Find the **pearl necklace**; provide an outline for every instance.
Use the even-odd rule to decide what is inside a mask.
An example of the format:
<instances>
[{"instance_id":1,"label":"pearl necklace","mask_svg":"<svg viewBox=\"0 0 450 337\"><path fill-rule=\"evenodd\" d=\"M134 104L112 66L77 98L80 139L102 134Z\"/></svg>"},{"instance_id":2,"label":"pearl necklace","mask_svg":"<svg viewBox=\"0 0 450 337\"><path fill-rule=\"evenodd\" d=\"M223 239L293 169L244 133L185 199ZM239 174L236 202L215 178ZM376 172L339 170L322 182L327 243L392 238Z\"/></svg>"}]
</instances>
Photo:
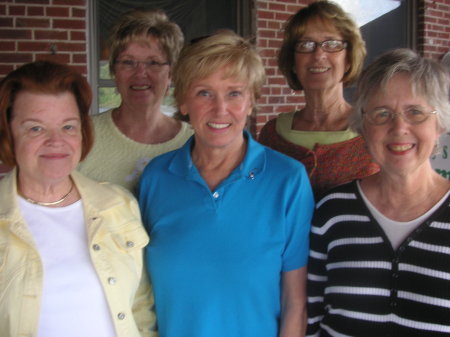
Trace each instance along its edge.
<instances>
[{"instance_id":1,"label":"pearl necklace","mask_svg":"<svg viewBox=\"0 0 450 337\"><path fill-rule=\"evenodd\" d=\"M61 203L66 200L69 195L70 195L72 191L74 186L73 182L72 182L70 190L60 199L56 201L52 202L42 202L38 201L25 197L26 201L30 202L30 203L42 206L52 206L57 205Z\"/></svg>"}]
</instances>

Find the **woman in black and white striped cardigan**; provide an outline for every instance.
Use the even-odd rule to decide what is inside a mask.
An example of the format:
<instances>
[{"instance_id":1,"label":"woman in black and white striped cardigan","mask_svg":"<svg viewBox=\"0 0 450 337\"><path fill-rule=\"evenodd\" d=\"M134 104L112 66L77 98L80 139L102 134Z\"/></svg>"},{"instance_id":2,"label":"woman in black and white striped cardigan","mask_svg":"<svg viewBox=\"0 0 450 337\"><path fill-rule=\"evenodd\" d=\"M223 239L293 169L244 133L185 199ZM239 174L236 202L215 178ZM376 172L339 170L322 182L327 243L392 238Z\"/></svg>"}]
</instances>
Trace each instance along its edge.
<instances>
[{"instance_id":1,"label":"woman in black and white striped cardigan","mask_svg":"<svg viewBox=\"0 0 450 337\"><path fill-rule=\"evenodd\" d=\"M368 67L358 82L353 124L366 140L369 151L382 170L377 174L330 190L318 203L312 229L308 282L308 336L408 336L450 336L450 182L439 175L432 169L429 158L436 150L439 135L450 130L449 73L439 63L426 59L407 49L397 49L384 54Z\"/></svg>"}]
</instances>

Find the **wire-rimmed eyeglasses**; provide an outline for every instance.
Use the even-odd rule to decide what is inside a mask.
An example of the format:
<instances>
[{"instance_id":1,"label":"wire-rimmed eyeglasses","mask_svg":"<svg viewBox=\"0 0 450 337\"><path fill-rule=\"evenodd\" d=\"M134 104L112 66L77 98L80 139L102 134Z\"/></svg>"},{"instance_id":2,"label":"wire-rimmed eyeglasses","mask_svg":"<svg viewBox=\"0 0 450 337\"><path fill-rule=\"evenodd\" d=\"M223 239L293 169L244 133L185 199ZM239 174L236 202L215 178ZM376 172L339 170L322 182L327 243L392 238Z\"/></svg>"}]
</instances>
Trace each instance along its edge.
<instances>
[{"instance_id":1,"label":"wire-rimmed eyeglasses","mask_svg":"<svg viewBox=\"0 0 450 337\"><path fill-rule=\"evenodd\" d=\"M169 65L169 62L159 62L152 60L145 61L141 61L130 59L124 59L120 60L116 60L115 63L116 64L120 65L121 68L127 71L132 71L138 68L139 64L143 64L144 68L154 72L158 72L162 70L163 66L168 65Z\"/></svg>"},{"instance_id":2,"label":"wire-rimmed eyeglasses","mask_svg":"<svg viewBox=\"0 0 450 337\"><path fill-rule=\"evenodd\" d=\"M295 52L300 53L314 53L318 46L324 51L329 53L333 53L341 51L346 48L348 45L347 41L330 39L331 40L327 40L320 42L309 40L299 40L295 45Z\"/></svg>"},{"instance_id":3,"label":"wire-rimmed eyeglasses","mask_svg":"<svg viewBox=\"0 0 450 337\"><path fill-rule=\"evenodd\" d=\"M412 124L419 124L425 121L432 115L437 113L436 109L430 112L426 112L418 108L411 108L406 110L402 112L395 112L386 108L378 108L367 112L363 112L363 114L369 123L376 125L383 125L393 120L396 115L401 116L407 123Z\"/></svg>"}]
</instances>

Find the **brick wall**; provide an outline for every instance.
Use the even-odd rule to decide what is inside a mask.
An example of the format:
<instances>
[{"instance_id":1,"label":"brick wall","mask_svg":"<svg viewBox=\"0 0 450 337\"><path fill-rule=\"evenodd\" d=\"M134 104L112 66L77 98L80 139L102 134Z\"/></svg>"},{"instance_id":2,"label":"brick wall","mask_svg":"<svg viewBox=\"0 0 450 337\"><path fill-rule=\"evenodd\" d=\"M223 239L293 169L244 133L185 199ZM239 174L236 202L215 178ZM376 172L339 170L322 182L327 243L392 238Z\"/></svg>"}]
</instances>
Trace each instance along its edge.
<instances>
[{"instance_id":1,"label":"brick wall","mask_svg":"<svg viewBox=\"0 0 450 337\"><path fill-rule=\"evenodd\" d=\"M417 42L418 50L421 51L424 56L436 59L440 59L444 54L450 50L450 0L440 0L436 1L430 0L423 0L419 2L418 17L418 35Z\"/></svg>"},{"instance_id":2,"label":"brick wall","mask_svg":"<svg viewBox=\"0 0 450 337\"><path fill-rule=\"evenodd\" d=\"M0 2L0 78L23 63L45 59L68 63L76 67L82 74L87 74L87 43L86 39L87 19L87 0L9 0Z\"/></svg>"},{"instance_id":3,"label":"brick wall","mask_svg":"<svg viewBox=\"0 0 450 337\"><path fill-rule=\"evenodd\" d=\"M279 72L277 64L277 52L280 46L283 35L283 26L287 19L301 8L315 0L289 0L279 1L275 0L271 1L256 0L256 17L257 47L265 65L267 78L266 85L263 89L261 98L258 102L258 110L252 122L253 133L258 133L264 124L271 119L276 117L279 113L291 111L303 105L304 101L303 93L294 91L289 88L283 75Z\"/></svg>"}]
</instances>

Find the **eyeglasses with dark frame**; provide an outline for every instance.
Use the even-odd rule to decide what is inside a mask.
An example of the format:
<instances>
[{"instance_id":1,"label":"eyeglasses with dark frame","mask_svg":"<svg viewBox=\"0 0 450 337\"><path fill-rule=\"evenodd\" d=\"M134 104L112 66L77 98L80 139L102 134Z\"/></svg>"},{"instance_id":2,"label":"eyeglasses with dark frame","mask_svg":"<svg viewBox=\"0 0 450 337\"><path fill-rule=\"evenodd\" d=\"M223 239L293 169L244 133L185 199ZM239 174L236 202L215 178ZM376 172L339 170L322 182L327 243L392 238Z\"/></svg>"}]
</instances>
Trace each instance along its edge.
<instances>
[{"instance_id":1,"label":"eyeglasses with dark frame","mask_svg":"<svg viewBox=\"0 0 450 337\"><path fill-rule=\"evenodd\" d=\"M162 70L163 66L168 65L169 65L169 62L159 62L152 60L145 61L141 61L130 59L123 59L121 60L116 60L115 63L116 64L120 65L121 68L126 71L131 71L136 70L140 63L141 64L145 67L144 68L149 70L153 72L158 72Z\"/></svg>"},{"instance_id":2,"label":"eyeglasses with dark frame","mask_svg":"<svg viewBox=\"0 0 450 337\"><path fill-rule=\"evenodd\" d=\"M328 53L333 53L341 51L348 47L348 42L343 40L336 40L332 39L319 42L308 40L299 40L295 45L295 52L300 53L311 53L315 52L318 46L324 51Z\"/></svg>"},{"instance_id":3,"label":"eyeglasses with dark frame","mask_svg":"<svg viewBox=\"0 0 450 337\"><path fill-rule=\"evenodd\" d=\"M408 123L413 125L422 123L428 119L432 115L437 113L436 109L430 112L425 112L418 108L411 108L402 112L394 112L386 108L378 108L367 112L363 112L363 114L369 123L376 125L383 125L393 120L396 115L400 116Z\"/></svg>"}]
</instances>

